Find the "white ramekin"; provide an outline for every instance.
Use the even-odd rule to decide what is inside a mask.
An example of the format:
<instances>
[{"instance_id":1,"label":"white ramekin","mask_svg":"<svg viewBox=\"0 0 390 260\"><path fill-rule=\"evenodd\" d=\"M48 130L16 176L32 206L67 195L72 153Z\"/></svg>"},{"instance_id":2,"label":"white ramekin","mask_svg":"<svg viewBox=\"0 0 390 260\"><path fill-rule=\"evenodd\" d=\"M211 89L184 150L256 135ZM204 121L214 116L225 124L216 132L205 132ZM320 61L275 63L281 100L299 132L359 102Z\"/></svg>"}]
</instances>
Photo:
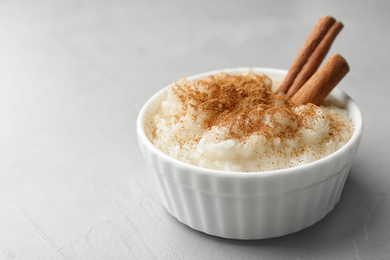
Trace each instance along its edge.
<instances>
[{"instance_id":1,"label":"white ramekin","mask_svg":"<svg viewBox=\"0 0 390 260\"><path fill-rule=\"evenodd\" d=\"M155 184L162 203L169 212L180 221L194 229L213 235L226 238L241 239L261 239L282 236L301 230L312 225L320 220L333 209L339 199L354 156L357 151L362 136L363 124L361 112L356 104L348 95L336 88L330 94L344 104L355 127L353 135L349 142L336 152L324 158L306 165L280 170L264 172L227 172L202 168L184 163L163 153L152 144L146 135L144 129L144 120L145 112L166 93L168 88L164 88L148 100L140 111L137 121L137 132L140 147L152 173ZM262 68L237 68L207 72L187 78L193 80L200 79L211 74L217 74L223 71L234 74L242 73L251 69L256 73L266 74L276 80L281 80L286 74L285 70Z\"/></svg>"}]
</instances>

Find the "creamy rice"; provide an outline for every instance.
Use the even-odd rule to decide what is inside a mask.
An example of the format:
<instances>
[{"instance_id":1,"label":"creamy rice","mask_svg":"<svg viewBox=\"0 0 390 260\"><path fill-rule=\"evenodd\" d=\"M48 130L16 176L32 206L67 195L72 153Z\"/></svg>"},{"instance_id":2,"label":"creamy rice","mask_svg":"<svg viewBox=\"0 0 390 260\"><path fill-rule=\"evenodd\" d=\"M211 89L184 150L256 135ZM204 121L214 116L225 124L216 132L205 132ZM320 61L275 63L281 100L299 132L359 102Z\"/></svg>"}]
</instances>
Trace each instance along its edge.
<instances>
[{"instance_id":1,"label":"creamy rice","mask_svg":"<svg viewBox=\"0 0 390 260\"><path fill-rule=\"evenodd\" d=\"M145 123L145 130L148 137L155 146L165 153L177 159L187 163L206 168L228 171L267 171L292 167L309 163L329 155L343 146L352 136L353 126L347 115L346 110L341 107L332 98L327 98L320 107L312 104L297 106L288 98L272 91L272 81L267 75L256 75L250 71L241 75L230 75L224 73L196 81L182 79L169 86L167 95L148 111Z\"/></svg>"}]
</instances>

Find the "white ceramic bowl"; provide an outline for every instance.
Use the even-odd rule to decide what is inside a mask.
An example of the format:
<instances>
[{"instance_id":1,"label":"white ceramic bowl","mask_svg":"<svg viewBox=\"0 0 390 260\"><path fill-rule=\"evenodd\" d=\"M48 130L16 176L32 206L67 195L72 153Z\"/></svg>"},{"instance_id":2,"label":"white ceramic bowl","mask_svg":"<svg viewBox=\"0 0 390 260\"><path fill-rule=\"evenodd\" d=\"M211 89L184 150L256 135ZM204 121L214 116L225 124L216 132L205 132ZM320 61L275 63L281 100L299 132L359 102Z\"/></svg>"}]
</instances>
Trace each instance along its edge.
<instances>
[{"instance_id":1,"label":"white ceramic bowl","mask_svg":"<svg viewBox=\"0 0 390 260\"><path fill-rule=\"evenodd\" d=\"M306 165L280 170L264 172L227 172L202 168L184 163L163 153L151 143L144 131L144 113L168 91L164 88L148 100L139 113L137 124L137 132L140 147L152 172L156 187L162 203L169 212L180 221L194 229L213 235L226 238L241 239L261 239L282 236L301 230L312 225L320 220L333 209L339 199L354 156L357 151L362 135L363 125L361 112L356 104L348 95L336 88L330 94L344 103L353 122L355 129L350 141L339 150L324 158ZM281 80L285 75L287 71L265 68L250 68L256 73L265 73L275 80ZM187 78L193 80L200 79L211 74L217 74L223 71L232 74L239 74L249 70L249 68L237 68L204 73Z\"/></svg>"}]
</instances>

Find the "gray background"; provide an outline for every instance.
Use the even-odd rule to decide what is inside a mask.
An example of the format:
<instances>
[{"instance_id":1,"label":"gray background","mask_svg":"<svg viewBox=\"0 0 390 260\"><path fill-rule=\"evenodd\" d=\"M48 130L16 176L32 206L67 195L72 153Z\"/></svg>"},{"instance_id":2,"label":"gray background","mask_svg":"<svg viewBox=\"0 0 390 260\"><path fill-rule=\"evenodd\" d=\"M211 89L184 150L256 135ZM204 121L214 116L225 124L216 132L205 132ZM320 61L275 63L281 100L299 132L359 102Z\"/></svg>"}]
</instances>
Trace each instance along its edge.
<instances>
[{"instance_id":1,"label":"gray background","mask_svg":"<svg viewBox=\"0 0 390 260\"><path fill-rule=\"evenodd\" d=\"M389 95L390 1L198 1L194 2L176 1L10 1L0 1L0 259L314 259L390 259L390 220ZM242 241L222 239L191 230L170 216L160 203L150 175L137 145L135 121L139 110L148 97L171 82L183 77L214 69L253 66L287 69L318 19L328 13L346 24L329 53L341 53L349 62L351 71L338 86L355 99L364 113L365 129L360 149L355 159L340 202L326 218L306 230L280 238L254 241Z\"/></svg>"}]
</instances>

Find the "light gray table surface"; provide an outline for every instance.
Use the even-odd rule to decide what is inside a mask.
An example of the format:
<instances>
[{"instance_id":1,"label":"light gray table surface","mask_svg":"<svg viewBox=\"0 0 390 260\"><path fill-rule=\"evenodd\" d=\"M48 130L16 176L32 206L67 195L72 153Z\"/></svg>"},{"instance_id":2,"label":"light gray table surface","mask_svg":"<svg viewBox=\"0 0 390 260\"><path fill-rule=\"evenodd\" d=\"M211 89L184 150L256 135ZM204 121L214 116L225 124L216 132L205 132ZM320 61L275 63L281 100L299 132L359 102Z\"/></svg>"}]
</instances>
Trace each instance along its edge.
<instances>
[{"instance_id":1,"label":"light gray table surface","mask_svg":"<svg viewBox=\"0 0 390 260\"><path fill-rule=\"evenodd\" d=\"M389 51L390 1L192 1L49 1L5 1L0 1L0 259L266 259L390 259L390 115L390 80ZM345 91L359 104L364 115L365 128L362 142L353 164L340 201L333 211L317 224L295 234L267 240L243 241L222 239L197 232L178 222L161 205L150 174L138 146L136 134L136 117L143 103L155 92L179 78L210 70L235 67L267 67L288 69L319 17L331 14L346 25L333 45L329 53L341 53L348 61L352 70L338 86Z\"/></svg>"}]
</instances>

